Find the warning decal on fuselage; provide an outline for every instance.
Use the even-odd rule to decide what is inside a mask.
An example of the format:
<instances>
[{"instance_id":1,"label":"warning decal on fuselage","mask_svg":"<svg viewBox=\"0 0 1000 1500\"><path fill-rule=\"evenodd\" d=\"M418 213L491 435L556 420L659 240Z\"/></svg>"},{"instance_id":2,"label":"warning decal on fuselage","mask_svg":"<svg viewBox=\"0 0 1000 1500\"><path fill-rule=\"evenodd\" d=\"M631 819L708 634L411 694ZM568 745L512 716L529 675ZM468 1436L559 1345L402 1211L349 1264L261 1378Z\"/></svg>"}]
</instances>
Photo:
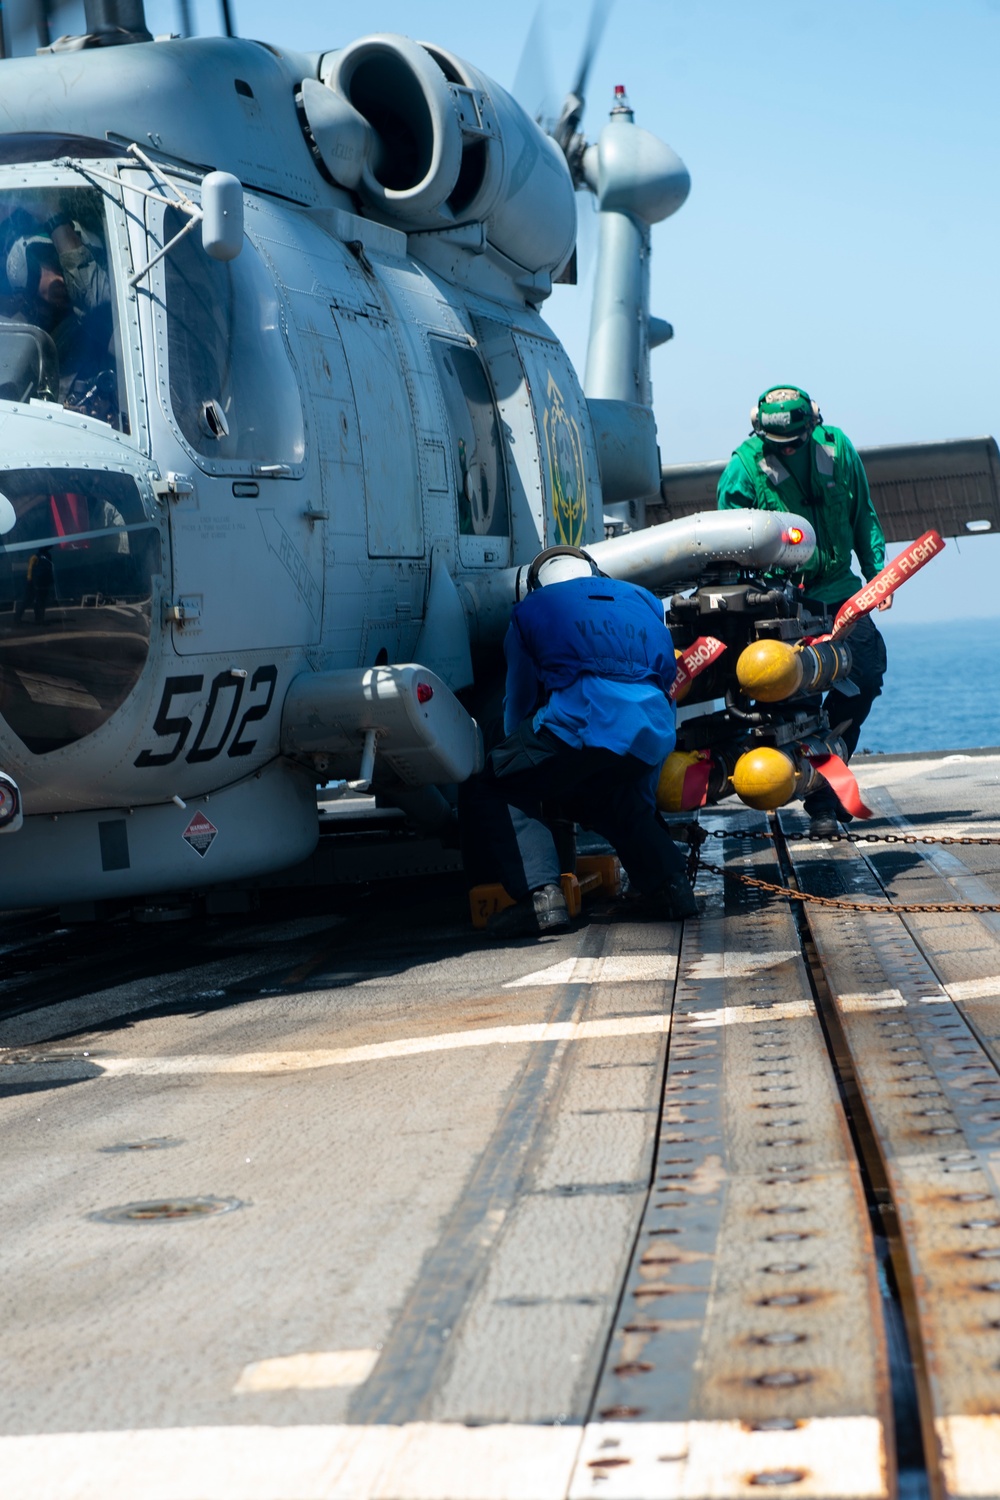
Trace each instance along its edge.
<instances>
[{"instance_id":1,"label":"warning decal on fuselage","mask_svg":"<svg viewBox=\"0 0 1000 1500\"><path fill-rule=\"evenodd\" d=\"M187 843L200 857L204 858L216 837L219 829L200 811L194 814L182 836Z\"/></svg>"},{"instance_id":2,"label":"warning decal on fuselage","mask_svg":"<svg viewBox=\"0 0 1000 1500\"><path fill-rule=\"evenodd\" d=\"M583 539L587 516L586 479L582 438L577 420L567 411L562 393L550 371L548 375L544 430L555 526L555 541L559 544L578 546Z\"/></svg>"}]
</instances>

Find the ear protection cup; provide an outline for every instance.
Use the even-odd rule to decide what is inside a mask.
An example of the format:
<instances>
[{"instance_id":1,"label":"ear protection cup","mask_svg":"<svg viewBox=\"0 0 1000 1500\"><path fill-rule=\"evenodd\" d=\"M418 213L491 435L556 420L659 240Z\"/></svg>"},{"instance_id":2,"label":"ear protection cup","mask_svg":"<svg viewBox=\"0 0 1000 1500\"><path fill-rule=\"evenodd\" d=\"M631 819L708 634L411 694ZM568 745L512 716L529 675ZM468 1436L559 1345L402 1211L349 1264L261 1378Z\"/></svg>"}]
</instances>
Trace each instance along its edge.
<instances>
[{"instance_id":1,"label":"ear protection cup","mask_svg":"<svg viewBox=\"0 0 1000 1500\"><path fill-rule=\"evenodd\" d=\"M529 568L526 582L527 592L531 592L540 586L539 574L543 566L554 559L563 556L576 558L586 562L590 567L592 576L601 577L605 576L589 553L582 549L568 545L558 545L545 549L535 556Z\"/></svg>"}]
</instances>

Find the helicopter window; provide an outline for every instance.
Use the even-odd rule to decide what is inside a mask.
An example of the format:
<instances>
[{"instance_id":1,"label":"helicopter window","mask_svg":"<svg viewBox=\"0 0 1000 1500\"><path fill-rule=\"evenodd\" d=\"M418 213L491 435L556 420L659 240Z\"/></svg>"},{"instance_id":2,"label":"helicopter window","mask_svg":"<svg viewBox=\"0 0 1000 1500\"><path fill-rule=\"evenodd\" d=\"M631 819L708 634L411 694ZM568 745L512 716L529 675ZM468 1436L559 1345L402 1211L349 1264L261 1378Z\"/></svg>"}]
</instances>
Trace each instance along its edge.
<instances>
[{"instance_id":1,"label":"helicopter window","mask_svg":"<svg viewBox=\"0 0 1000 1500\"><path fill-rule=\"evenodd\" d=\"M498 418L490 385L478 355L471 348L440 340L431 340L432 347L446 403L453 440L453 459L460 533L464 535L507 536L509 531L508 493Z\"/></svg>"},{"instance_id":2,"label":"helicopter window","mask_svg":"<svg viewBox=\"0 0 1000 1500\"><path fill-rule=\"evenodd\" d=\"M248 239L238 258L225 264L208 258L195 235L187 235L171 250L164 263L167 348L171 408L184 438L209 467L251 462L299 464L304 458L304 427L300 393L282 333L280 307L272 277ZM178 210L164 210L163 239L168 242L188 221Z\"/></svg>"},{"instance_id":3,"label":"helicopter window","mask_svg":"<svg viewBox=\"0 0 1000 1500\"><path fill-rule=\"evenodd\" d=\"M102 194L93 188L35 187L4 190L0 195L0 398L20 402L44 399L106 422L118 431L129 432L120 353L120 334L108 255Z\"/></svg>"},{"instance_id":4,"label":"helicopter window","mask_svg":"<svg viewBox=\"0 0 1000 1500\"><path fill-rule=\"evenodd\" d=\"M161 569L159 531L145 513L136 481L128 475L82 470L0 470L0 715L31 752L41 755L77 741L101 726L120 706L139 679L149 648L153 579Z\"/></svg>"}]
</instances>

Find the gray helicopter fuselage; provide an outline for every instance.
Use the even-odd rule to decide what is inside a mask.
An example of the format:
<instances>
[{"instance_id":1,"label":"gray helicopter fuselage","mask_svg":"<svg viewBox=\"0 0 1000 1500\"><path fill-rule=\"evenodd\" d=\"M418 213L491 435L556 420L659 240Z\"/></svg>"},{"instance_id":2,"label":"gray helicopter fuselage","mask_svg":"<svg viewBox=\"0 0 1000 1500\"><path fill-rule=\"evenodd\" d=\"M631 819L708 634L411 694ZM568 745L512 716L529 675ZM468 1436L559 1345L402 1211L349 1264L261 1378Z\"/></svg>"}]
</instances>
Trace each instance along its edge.
<instances>
[{"instance_id":1,"label":"gray helicopter fuselage","mask_svg":"<svg viewBox=\"0 0 1000 1500\"><path fill-rule=\"evenodd\" d=\"M450 53L396 36L372 36L308 57L223 38L72 48L2 64L0 148L0 767L23 799L0 862L0 907L121 897L211 884L283 868L309 854L318 836L315 784L334 778L404 796L463 780L481 764L482 740L469 710L503 662L498 650L528 562L545 545L588 545L609 573L662 588L693 580L714 558L763 566L804 562L775 515L703 516L604 541L604 507L658 493L660 469L648 384L648 286L626 263L648 253L648 226L682 203L689 182L683 164L616 107L592 165L601 211L639 226L604 264L605 362L617 371L588 402L566 353L537 310L572 256L577 222L573 180L562 152L498 85Z\"/></svg>"},{"instance_id":2,"label":"gray helicopter fuselage","mask_svg":"<svg viewBox=\"0 0 1000 1500\"><path fill-rule=\"evenodd\" d=\"M185 221L141 164L110 146L107 158L75 156L71 142L54 159L0 164L0 199L34 211L65 201L74 220L99 202L115 323L114 417L50 398L0 402L1 489L18 520L4 536L5 598L0 601L0 765L19 782L28 818L0 873L0 906L190 884L280 867L306 854L316 839L315 764L282 756L282 703L295 676L417 660L454 690L471 684L478 626L463 581L528 560L545 543L594 541L602 536L600 473L587 406L567 355L506 269L477 264L460 285L415 257L403 231L356 215L354 199L320 175L296 117L295 77L316 76L318 59L282 58L251 42L197 40L62 54L4 64L2 119L11 141L37 131L140 144L155 153L160 173L196 200L205 168L231 170L244 183L245 247L230 265L211 260L191 234L129 284ZM47 541L55 575L41 620L19 610L27 564ZM186 829L197 807L216 828L206 851ZM353 750L319 775L355 775ZM470 258L444 244L438 260Z\"/></svg>"}]
</instances>

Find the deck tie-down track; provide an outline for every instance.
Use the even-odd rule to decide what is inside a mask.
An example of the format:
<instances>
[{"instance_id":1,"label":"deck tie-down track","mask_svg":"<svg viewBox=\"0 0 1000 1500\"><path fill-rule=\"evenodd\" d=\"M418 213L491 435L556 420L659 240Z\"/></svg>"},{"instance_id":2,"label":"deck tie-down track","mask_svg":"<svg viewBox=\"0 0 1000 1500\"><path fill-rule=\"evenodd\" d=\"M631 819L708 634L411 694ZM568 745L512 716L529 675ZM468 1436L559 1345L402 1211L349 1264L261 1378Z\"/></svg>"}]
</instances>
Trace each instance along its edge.
<instances>
[{"instance_id":1,"label":"deck tie-down track","mask_svg":"<svg viewBox=\"0 0 1000 1500\"><path fill-rule=\"evenodd\" d=\"M933 1494L961 1499L1000 1495L1000 1079L997 1069L1000 1034L1000 949L995 936L995 918L958 913L896 916L828 909L808 902L802 909L820 966L830 1029L857 1084L866 1128L889 1199L885 1205L913 1348L919 1367L918 1387L926 1457ZM866 902L887 900L872 858L863 858L856 846L815 846L795 837L807 827L800 814L781 816L790 867L802 890ZM968 871L946 882L940 856L912 860L901 889L927 901L992 894Z\"/></svg>"},{"instance_id":2,"label":"deck tie-down track","mask_svg":"<svg viewBox=\"0 0 1000 1500\"><path fill-rule=\"evenodd\" d=\"M209 1415L200 1425L53 1433L29 1453L18 1438L0 1438L0 1466L16 1500L41 1493L38 1476L71 1475L58 1500L129 1495L127 1475L152 1471L166 1500L258 1495L270 1500L496 1500L582 1500L744 1500L776 1493L826 1500L933 1495L936 1500L991 1500L1000 1484L1000 1204L998 1200L1000 943L996 918L966 914L871 915L796 905L705 871L698 884L703 917L680 928L595 917L584 931L500 956L485 989L494 1030L465 1030L438 1004L439 1023L367 1046L341 1046L332 1019L315 1051L269 1049L230 1057L202 1042L181 1058L101 1040L80 1074L95 1099L169 1101L165 1086L223 1089L227 1107L296 1098L307 1085L331 1102L367 1067L395 1088L394 1059L425 1056L445 1084L445 1060L511 1049L518 1062L463 1187L398 1295L372 1371L328 1425L224 1425ZM865 902L989 897L951 856L910 850L901 876L898 857L795 841L805 823L790 814L769 844L765 817L709 813L727 869ZM914 1357L929 1489L910 1471L898 1476L900 1437L899 1365ZM872 1220L889 1232L911 1341L901 1352ZM294 969L320 989L340 960L333 953ZM221 1222L232 1235L268 1210L264 1200ZM45 1062L45 1043L10 1072ZM65 1111L81 1096L68 1088L55 1097Z\"/></svg>"},{"instance_id":3,"label":"deck tie-down track","mask_svg":"<svg viewBox=\"0 0 1000 1500\"><path fill-rule=\"evenodd\" d=\"M622 1497L746 1497L778 1492L813 1497L881 1496L895 1493L891 1398L876 1261L862 1182L795 926L786 903L702 875L703 917L684 926L653 1186L636 1242L573 1493ZM731 862L766 879L778 875L772 849L738 838L724 845Z\"/></svg>"}]
</instances>

